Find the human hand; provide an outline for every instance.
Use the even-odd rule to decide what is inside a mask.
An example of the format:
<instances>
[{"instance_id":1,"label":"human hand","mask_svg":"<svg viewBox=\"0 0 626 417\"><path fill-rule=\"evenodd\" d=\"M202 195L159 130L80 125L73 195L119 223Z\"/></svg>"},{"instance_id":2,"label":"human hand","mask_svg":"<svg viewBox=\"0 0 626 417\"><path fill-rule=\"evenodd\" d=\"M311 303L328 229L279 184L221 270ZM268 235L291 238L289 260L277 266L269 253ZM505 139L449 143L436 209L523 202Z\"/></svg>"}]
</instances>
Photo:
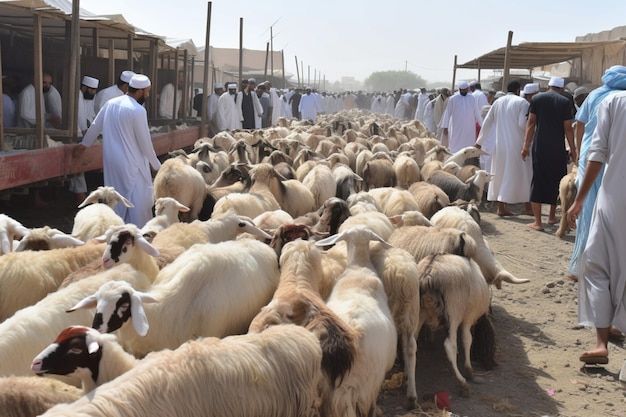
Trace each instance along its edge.
<instances>
[{"instance_id":1,"label":"human hand","mask_svg":"<svg viewBox=\"0 0 626 417\"><path fill-rule=\"evenodd\" d=\"M568 224L571 229L576 229L576 223L579 214L582 209L582 204L578 202L575 201L574 203L566 213L567 219Z\"/></svg>"},{"instance_id":2,"label":"human hand","mask_svg":"<svg viewBox=\"0 0 626 417\"><path fill-rule=\"evenodd\" d=\"M528 149L523 148L521 152L521 156L523 161L525 161L528 154Z\"/></svg>"}]
</instances>

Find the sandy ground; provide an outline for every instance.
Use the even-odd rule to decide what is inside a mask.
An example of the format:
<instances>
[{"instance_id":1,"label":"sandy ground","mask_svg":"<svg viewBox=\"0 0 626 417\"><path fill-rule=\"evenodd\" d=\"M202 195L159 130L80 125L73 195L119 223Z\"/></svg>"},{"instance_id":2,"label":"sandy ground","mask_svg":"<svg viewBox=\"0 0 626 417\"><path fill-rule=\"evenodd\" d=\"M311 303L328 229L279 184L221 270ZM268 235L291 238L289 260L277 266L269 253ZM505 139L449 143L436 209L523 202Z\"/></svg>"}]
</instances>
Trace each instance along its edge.
<instances>
[{"instance_id":1,"label":"sandy ground","mask_svg":"<svg viewBox=\"0 0 626 417\"><path fill-rule=\"evenodd\" d=\"M610 344L610 363L605 366L582 367L578 357L581 352L591 346L596 337L593 329L581 328L577 323L577 284L567 279L566 274L574 239L572 231L562 240L553 235L557 226L546 226L545 232L538 232L525 227L532 219L526 216L500 218L488 208L482 208L482 229L496 256L503 266L518 277L531 279L530 283L519 285L504 284L502 290L492 289L492 320L496 333L498 366L491 371L485 371L475 364L476 381L471 384L472 392L469 398L461 398L459 386L443 353L442 336L437 333L432 341L420 338L418 346L417 373L419 398L431 399L436 392L448 392L452 413L461 416L478 417L523 416L626 416L626 391L618 383L618 374L626 355L623 343ZM32 209L28 207L29 196L14 196L9 206L2 204L0 211L12 216L30 228L47 224L69 232L75 211L73 196L62 189L42 191L50 206L45 209ZM421 399L421 409L408 411L404 407L404 389L396 387L391 377L402 370L397 363L379 399L380 412L385 416L436 416L447 415L432 409L432 402Z\"/></svg>"},{"instance_id":2,"label":"sandy ground","mask_svg":"<svg viewBox=\"0 0 626 417\"><path fill-rule=\"evenodd\" d=\"M418 397L432 398L433 393L444 391L448 393L452 411L455 415L474 417L519 416L626 416L626 391L620 386L618 375L623 362L626 358L625 345L621 342L609 344L609 365L584 367L577 357L595 342L595 330L578 326L577 315L578 284L568 279L566 275L574 240L573 231L560 240L553 234L558 227L545 225L545 232L537 232L525 226L532 221L528 216L501 218L485 208L481 212L483 232L501 264L517 277L531 279L530 283L518 285L504 284L502 290L492 289L492 320L496 333L498 366L490 372L483 371L478 364L473 364L477 381L471 384L472 392L470 398L461 398L459 386L444 355L441 337L433 342L419 338L417 363ZM422 402L423 410L406 411L401 408L403 397L402 389L384 390L378 400L386 416L443 415L428 409L433 403ZM545 206L543 222L547 221L547 206Z\"/></svg>"}]
</instances>

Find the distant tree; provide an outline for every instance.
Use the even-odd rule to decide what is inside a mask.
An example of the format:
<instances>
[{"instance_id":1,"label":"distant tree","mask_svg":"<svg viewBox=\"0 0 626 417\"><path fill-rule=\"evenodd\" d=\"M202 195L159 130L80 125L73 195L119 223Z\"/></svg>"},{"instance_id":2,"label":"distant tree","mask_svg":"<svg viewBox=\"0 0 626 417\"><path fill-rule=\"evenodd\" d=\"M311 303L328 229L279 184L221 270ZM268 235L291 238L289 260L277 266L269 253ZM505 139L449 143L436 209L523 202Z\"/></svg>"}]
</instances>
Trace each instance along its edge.
<instances>
[{"instance_id":1,"label":"distant tree","mask_svg":"<svg viewBox=\"0 0 626 417\"><path fill-rule=\"evenodd\" d=\"M364 89L371 91L390 91L397 90L401 88L406 89L413 89L426 86L426 81L418 75L410 71L379 71L371 74L364 82Z\"/></svg>"}]
</instances>

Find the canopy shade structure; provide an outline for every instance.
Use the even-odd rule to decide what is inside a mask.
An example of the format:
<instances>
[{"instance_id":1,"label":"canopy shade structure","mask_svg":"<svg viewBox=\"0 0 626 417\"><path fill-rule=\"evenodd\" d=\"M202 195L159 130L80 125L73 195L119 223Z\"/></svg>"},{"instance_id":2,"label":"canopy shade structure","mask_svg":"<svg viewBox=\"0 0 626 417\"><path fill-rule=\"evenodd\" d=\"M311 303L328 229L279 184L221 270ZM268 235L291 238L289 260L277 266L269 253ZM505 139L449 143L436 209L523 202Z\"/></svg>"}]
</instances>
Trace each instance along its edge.
<instances>
[{"instance_id":1,"label":"canopy shade structure","mask_svg":"<svg viewBox=\"0 0 626 417\"><path fill-rule=\"evenodd\" d=\"M597 48L614 47L619 47L623 48L626 44L626 40L616 40L612 41L586 42L534 42L522 43L518 45L512 45L509 50L509 68L522 69L530 69L538 67L571 60L583 57L585 53ZM505 56L507 49L505 46L459 65L455 68L474 69L504 69Z\"/></svg>"}]
</instances>

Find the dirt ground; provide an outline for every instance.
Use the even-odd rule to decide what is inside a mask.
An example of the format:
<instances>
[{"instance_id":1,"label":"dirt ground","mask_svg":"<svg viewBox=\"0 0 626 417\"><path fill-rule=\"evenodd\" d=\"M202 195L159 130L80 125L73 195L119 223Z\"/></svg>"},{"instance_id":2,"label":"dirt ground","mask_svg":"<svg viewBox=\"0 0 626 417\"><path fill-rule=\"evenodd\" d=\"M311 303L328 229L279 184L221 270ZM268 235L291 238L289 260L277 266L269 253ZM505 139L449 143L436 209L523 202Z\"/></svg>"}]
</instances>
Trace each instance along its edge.
<instances>
[{"instance_id":1,"label":"dirt ground","mask_svg":"<svg viewBox=\"0 0 626 417\"><path fill-rule=\"evenodd\" d=\"M398 364L389 375L390 379L381 393L378 403L383 416L436 416L449 415L433 409L431 400L434 393L447 391L453 415L473 417L530 416L572 417L577 416L626 416L626 392L618 381L619 370L626 356L625 344L610 344L610 364L603 366L582 367L578 357L581 352L591 346L596 337L593 329L581 328L577 323L577 284L567 279L566 274L574 239L572 231L562 240L553 235L557 226L546 226L545 232L538 232L525 227L532 219L526 216L501 218L488 208L482 208L482 229L497 258L505 268L517 276L530 279L530 283L519 285L504 284L502 290L492 289L492 320L496 333L498 366L491 371L484 371L475 363L476 381L471 384L472 392L470 398L461 398L459 386L444 355L441 335L436 335L434 341L419 339L417 363L418 398L422 398L421 409L408 411L404 407L404 389L396 387L391 377L402 369ZM29 208L30 196L15 196L7 205L4 201L0 206L1 211L19 220L27 227L51 225L69 233L75 210L72 195L62 188L42 190L42 195L50 205L44 209ZM521 207L512 207L519 212Z\"/></svg>"}]
</instances>

